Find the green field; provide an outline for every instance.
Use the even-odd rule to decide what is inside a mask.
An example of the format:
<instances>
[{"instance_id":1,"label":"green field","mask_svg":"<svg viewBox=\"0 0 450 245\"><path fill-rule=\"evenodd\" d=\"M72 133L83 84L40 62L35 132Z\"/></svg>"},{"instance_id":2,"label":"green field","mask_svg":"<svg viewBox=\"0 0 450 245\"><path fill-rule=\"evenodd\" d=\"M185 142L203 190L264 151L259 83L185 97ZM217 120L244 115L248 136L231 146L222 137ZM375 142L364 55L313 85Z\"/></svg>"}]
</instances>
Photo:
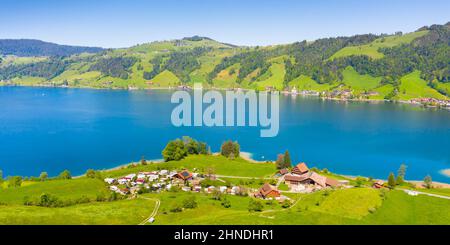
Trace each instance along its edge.
<instances>
[{"instance_id":1,"label":"green field","mask_svg":"<svg viewBox=\"0 0 450 245\"><path fill-rule=\"evenodd\" d=\"M268 87L272 87L278 90L282 90L284 88L283 79L284 81L285 69L284 64L274 63L273 63L267 72L260 77L256 83L259 90L265 90L267 86Z\"/></svg>"},{"instance_id":2,"label":"green field","mask_svg":"<svg viewBox=\"0 0 450 245\"><path fill-rule=\"evenodd\" d=\"M149 216L155 206L155 201L140 199L126 200L112 202L80 204L80 205L58 208L34 207L16 205L0 206L0 224L4 225L9 224L46 225L133 225L137 225Z\"/></svg>"},{"instance_id":3,"label":"green field","mask_svg":"<svg viewBox=\"0 0 450 245\"><path fill-rule=\"evenodd\" d=\"M373 77L369 75L361 75L352 68L354 67L348 66L343 72L343 83L348 86L357 91L362 91L366 90L367 91L371 90L375 88L380 84L381 78L379 77Z\"/></svg>"},{"instance_id":4,"label":"green field","mask_svg":"<svg viewBox=\"0 0 450 245\"><path fill-rule=\"evenodd\" d=\"M172 170L185 168L191 171L196 170L201 173L206 173L209 168L213 169L216 174L220 175L235 176L252 177L257 178L264 177L268 177L274 174L276 170L274 163L251 163L241 158L237 158L232 160L222 156L204 155L191 155L182 160L170 162L149 164L145 166L141 165L133 167L125 167L121 169L106 172L105 174L115 177L126 175L130 173L135 173L141 171L148 171L162 169Z\"/></svg>"},{"instance_id":5,"label":"green field","mask_svg":"<svg viewBox=\"0 0 450 245\"><path fill-rule=\"evenodd\" d=\"M302 75L297 78L289 82L289 86L293 88L294 86L298 90L304 90L321 91L325 91L329 90L332 85L328 84L320 84L315 81L311 78L307 76Z\"/></svg>"},{"instance_id":6,"label":"green field","mask_svg":"<svg viewBox=\"0 0 450 245\"><path fill-rule=\"evenodd\" d=\"M384 57L384 55L378 51L381 48L388 48L396 46L403 44L411 43L415 39L426 35L429 31L417 31L419 32L414 32L406 34L399 36L400 35L389 36L382 38L377 39L371 43L365 45L345 47L334 54L330 59L331 60L337 58L355 55L365 55L370 57L374 59L379 59Z\"/></svg>"},{"instance_id":7,"label":"green field","mask_svg":"<svg viewBox=\"0 0 450 245\"><path fill-rule=\"evenodd\" d=\"M78 178L80 179L64 180L52 180L41 182L25 182L21 187L11 188L0 188L0 203L7 204L23 204L25 196L30 199L39 198L41 194L45 193L54 195L61 200L74 200L82 197L86 197L90 199L96 199L97 195L109 193L109 192L103 181L96 179Z\"/></svg>"},{"instance_id":8,"label":"green field","mask_svg":"<svg viewBox=\"0 0 450 245\"><path fill-rule=\"evenodd\" d=\"M398 98L401 100L407 100L417 98L431 98L446 99L446 97L434 89L428 86L426 81L420 78L420 71L415 71L411 73L402 77L401 82L399 89Z\"/></svg>"}]
</instances>

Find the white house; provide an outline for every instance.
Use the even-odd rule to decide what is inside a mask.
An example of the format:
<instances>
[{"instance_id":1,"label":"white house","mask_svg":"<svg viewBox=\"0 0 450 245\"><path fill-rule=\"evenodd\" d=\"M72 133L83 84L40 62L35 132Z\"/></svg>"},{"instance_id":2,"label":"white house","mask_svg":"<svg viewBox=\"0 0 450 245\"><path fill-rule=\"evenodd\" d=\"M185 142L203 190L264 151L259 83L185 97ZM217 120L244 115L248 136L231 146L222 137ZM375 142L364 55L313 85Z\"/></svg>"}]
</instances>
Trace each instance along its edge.
<instances>
[{"instance_id":1,"label":"white house","mask_svg":"<svg viewBox=\"0 0 450 245\"><path fill-rule=\"evenodd\" d=\"M187 186L183 186L182 189L182 190L186 192L191 191L191 188Z\"/></svg>"},{"instance_id":2,"label":"white house","mask_svg":"<svg viewBox=\"0 0 450 245\"><path fill-rule=\"evenodd\" d=\"M158 173L161 175L168 175L169 171L168 173L168 170L162 170Z\"/></svg>"},{"instance_id":3,"label":"white house","mask_svg":"<svg viewBox=\"0 0 450 245\"><path fill-rule=\"evenodd\" d=\"M159 175L153 174L149 175L148 176L148 180L151 181L151 182L159 179Z\"/></svg>"},{"instance_id":4,"label":"white house","mask_svg":"<svg viewBox=\"0 0 450 245\"><path fill-rule=\"evenodd\" d=\"M122 185L127 184L129 181L129 179L124 178L120 178L119 180L118 178L118 183Z\"/></svg>"},{"instance_id":5,"label":"white house","mask_svg":"<svg viewBox=\"0 0 450 245\"><path fill-rule=\"evenodd\" d=\"M132 179L136 177L136 174L130 174L126 176L125 177L125 178Z\"/></svg>"},{"instance_id":6,"label":"white house","mask_svg":"<svg viewBox=\"0 0 450 245\"><path fill-rule=\"evenodd\" d=\"M105 178L104 181L109 184L111 185L112 184L115 182L115 179L111 178Z\"/></svg>"},{"instance_id":7,"label":"white house","mask_svg":"<svg viewBox=\"0 0 450 245\"><path fill-rule=\"evenodd\" d=\"M120 189L116 186L110 186L110 190L113 191L117 191Z\"/></svg>"},{"instance_id":8,"label":"white house","mask_svg":"<svg viewBox=\"0 0 450 245\"><path fill-rule=\"evenodd\" d=\"M220 185L219 190L221 193L225 193L226 192L228 188L225 186L221 186Z\"/></svg>"},{"instance_id":9,"label":"white house","mask_svg":"<svg viewBox=\"0 0 450 245\"><path fill-rule=\"evenodd\" d=\"M170 185L169 183L166 187L167 190L170 190L172 187L171 183Z\"/></svg>"}]
</instances>

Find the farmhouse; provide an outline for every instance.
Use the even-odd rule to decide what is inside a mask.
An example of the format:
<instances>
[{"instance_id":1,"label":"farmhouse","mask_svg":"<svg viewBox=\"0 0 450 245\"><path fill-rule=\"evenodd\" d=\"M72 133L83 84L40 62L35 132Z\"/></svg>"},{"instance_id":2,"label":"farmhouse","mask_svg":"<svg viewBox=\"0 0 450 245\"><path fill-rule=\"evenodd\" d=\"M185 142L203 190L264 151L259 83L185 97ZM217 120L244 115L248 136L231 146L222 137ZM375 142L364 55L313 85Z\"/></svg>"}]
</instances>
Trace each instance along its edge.
<instances>
[{"instance_id":1,"label":"farmhouse","mask_svg":"<svg viewBox=\"0 0 450 245\"><path fill-rule=\"evenodd\" d=\"M267 183L263 185L255 195L255 197L269 198L273 198L280 197L280 193L276 188L276 187L271 185Z\"/></svg>"},{"instance_id":2,"label":"farmhouse","mask_svg":"<svg viewBox=\"0 0 450 245\"><path fill-rule=\"evenodd\" d=\"M284 175L289 173L288 169L284 168L282 169L280 169L278 173L281 175Z\"/></svg>"},{"instance_id":3,"label":"farmhouse","mask_svg":"<svg viewBox=\"0 0 450 245\"><path fill-rule=\"evenodd\" d=\"M299 164L295 166L292 170L293 175L294 174L301 175L306 173L309 172L309 169L305 163L299 163Z\"/></svg>"},{"instance_id":4,"label":"farmhouse","mask_svg":"<svg viewBox=\"0 0 450 245\"><path fill-rule=\"evenodd\" d=\"M192 173L188 172L190 171L184 170L183 171L178 173L175 176L174 174L174 178L177 178L182 180L185 181L192 179L193 177Z\"/></svg>"},{"instance_id":5,"label":"farmhouse","mask_svg":"<svg viewBox=\"0 0 450 245\"><path fill-rule=\"evenodd\" d=\"M384 187L384 182L380 180L379 180L375 182L374 182L372 186L373 188L380 189Z\"/></svg>"},{"instance_id":6,"label":"farmhouse","mask_svg":"<svg viewBox=\"0 0 450 245\"><path fill-rule=\"evenodd\" d=\"M300 175L293 174L289 174L285 175L284 179L286 184L292 189L301 190L306 189L302 187L309 186L313 186L317 188L336 187L340 184L339 183L338 181L318 174L314 172L307 172L307 173Z\"/></svg>"}]
</instances>

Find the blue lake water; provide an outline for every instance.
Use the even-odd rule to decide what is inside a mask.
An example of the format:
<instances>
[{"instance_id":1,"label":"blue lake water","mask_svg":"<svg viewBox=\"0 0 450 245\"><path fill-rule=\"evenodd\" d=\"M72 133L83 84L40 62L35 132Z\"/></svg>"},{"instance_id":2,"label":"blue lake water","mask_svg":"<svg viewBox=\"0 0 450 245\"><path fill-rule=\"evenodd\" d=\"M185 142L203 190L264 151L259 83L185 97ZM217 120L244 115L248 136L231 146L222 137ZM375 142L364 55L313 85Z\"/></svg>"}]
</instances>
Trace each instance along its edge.
<instances>
[{"instance_id":1,"label":"blue lake water","mask_svg":"<svg viewBox=\"0 0 450 245\"><path fill-rule=\"evenodd\" d=\"M0 87L0 167L4 176L11 175L37 176L42 171L46 171L52 176L67 168L75 175L83 173L89 168L103 169L139 160L143 155L148 159L159 159L163 148L169 140L187 135L210 144L213 151L218 151L221 143L226 139L239 140L242 151L251 152L256 159L276 159L277 154L289 149L293 162L305 161L308 165L327 169L342 174L371 176L377 178L386 178L390 171L396 172L402 162L408 166L406 179L421 179L429 173L435 181L450 182L450 178L440 174L440 170L450 168L450 112L441 110L434 111L406 105L386 103L372 104L359 102L347 103L300 97L280 96L280 134L273 138L259 138L260 128L240 127L226 128L186 127L178 128L171 125L170 118L171 112L175 105L170 103L171 91L125 91L49 88Z\"/></svg>"}]
</instances>

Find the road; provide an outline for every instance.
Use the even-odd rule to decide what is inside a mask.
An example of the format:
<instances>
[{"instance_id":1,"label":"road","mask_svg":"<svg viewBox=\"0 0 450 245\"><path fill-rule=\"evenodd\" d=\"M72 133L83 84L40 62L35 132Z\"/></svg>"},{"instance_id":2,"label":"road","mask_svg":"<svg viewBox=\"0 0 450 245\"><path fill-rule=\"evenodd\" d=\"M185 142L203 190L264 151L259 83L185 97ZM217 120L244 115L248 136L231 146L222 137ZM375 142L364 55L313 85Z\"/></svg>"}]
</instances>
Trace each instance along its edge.
<instances>
[{"instance_id":1,"label":"road","mask_svg":"<svg viewBox=\"0 0 450 245\"><path fill-rule=\"evenodd\" d=\"M265 177L267 178L254 177L238 176L234 176L220 175L216 175L217 178L227 178L242 179L264 179L268 180L275 179L277 178Z\"/></svg>"},{"instance_id":2,"label":"road","mask_svg":"<svg viewBox=\"0 0 450 245\"><path fill-rule=\"evenodd\" d=\"M146 200L151 200L156 202L155 207L153 210L153 211L150 215L150 216L145 219L140 223L138 224L141 225L145 225L149 220L150 219L155 217L159 209L161 201L158 199L152 198L140 197L142 196L138 197Z\"/></svg>"},{"instance_id":3,"label":"road","mask_svg":"<svg viewBox=\"0 0 450 245\"><path fill-rule=\"evenodd\" d=\"M411 192L409 191L415 192L422 195L426 195L428 196L440 198L450 200L450 197L448 196L446 196L435 194L424 192L413 190L408 189L396 188L403 191L406 193Z\"/></svg>"}]
</instances>

